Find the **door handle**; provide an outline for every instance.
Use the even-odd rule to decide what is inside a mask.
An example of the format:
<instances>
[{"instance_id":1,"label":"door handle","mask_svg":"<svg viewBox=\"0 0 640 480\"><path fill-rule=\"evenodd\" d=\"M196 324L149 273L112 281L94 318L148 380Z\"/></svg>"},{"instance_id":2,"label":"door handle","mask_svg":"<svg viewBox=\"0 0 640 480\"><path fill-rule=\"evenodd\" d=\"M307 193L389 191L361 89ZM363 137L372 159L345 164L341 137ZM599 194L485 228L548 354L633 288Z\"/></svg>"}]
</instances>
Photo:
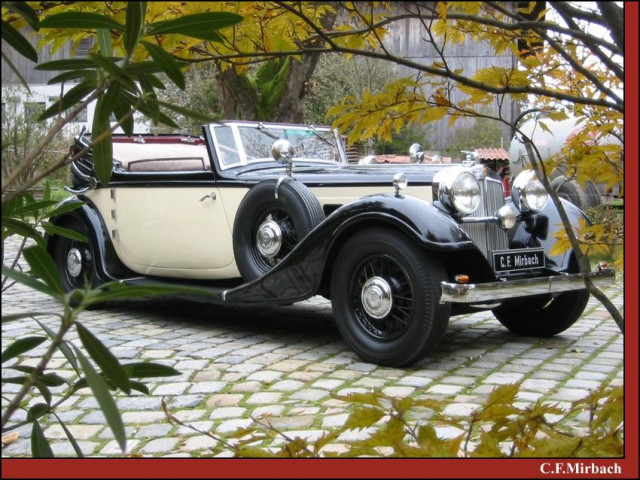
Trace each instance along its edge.
<instances>
[{"instance_id":1,"label":"door handle","mask_svg":"<svg viewBox=\"0 0 640 480\"><path fill-rule=\"evenodd\" d=\"M211 193L206 195L201 198L200 199L199 201L201 202L208 198L211 198L212 200L216 200L217 197L215 192L213 192Z\"/></svg>"}]
</instances>

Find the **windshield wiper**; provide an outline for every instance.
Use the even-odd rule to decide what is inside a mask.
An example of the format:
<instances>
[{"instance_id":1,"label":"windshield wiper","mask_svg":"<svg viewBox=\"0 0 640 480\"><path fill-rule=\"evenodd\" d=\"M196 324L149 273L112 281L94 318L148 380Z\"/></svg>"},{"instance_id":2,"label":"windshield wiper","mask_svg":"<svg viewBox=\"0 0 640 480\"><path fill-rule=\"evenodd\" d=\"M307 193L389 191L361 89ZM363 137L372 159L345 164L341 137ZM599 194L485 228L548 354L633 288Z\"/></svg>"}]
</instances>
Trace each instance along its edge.
<instances>
[{"instance_id":1,"label":"windshield wiper","mask_svg":"<svg viewBox=\"0 0 640 480\"><path fill-rule=\"evenodd\" d=\"M310 125L308 128L315 136L332 147L334 147L334 144L333 144L319 133L313 125Z\"/></svg>"},{"instance_id":2,"label":"windshield wiper","mask_svg":"<svg viewBox=\"0 0 640 480\"><path fill-rule=\"evenodd\" d=\"M278 136L270 132L266 126L264 124L260 123L259 123L257 127L258 130L264 133L270 137L276 140L280 139L279 138Z\"/></svg>"}]
</instances>

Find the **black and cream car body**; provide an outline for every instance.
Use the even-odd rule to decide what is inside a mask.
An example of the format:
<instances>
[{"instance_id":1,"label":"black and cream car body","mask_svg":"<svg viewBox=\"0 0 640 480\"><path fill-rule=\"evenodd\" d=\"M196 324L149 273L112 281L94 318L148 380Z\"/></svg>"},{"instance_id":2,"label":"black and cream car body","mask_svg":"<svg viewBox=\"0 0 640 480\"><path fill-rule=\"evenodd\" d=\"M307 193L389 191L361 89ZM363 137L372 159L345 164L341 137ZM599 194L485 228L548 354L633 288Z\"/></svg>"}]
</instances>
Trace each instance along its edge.
<instances>
[{"instance_id":1,"label":"black and cream car body","mask_svg":"<svg viewBox=\"0 0 640 480\"><path fill-rule=\"evenodd\" d=\"M199 286L206 301L227 305L290 304L321 294L331 300L336 322L347 343L366 361L395 366L411 364L432 350L442 338L451 315L489 308L510 331L525 335L549 336L562 332L579 319L589 298L571 250L561 255L550 255L561 220L539 181L527 170L514 181L511 197L505 199L502 179L484 165L426 163L421 148L412 147L412 164L381 165L369 158L360 164L349 164L340 136L327 127L233 121L205 125L203 138L150 136L114 137L112 178L106 187L97 183L90 153L71 165L74 196L66 202L83 202L79 208L52 221L86 234L88 243L52 236L47 245L59 267L67 290L116 281L131 285L184 284ZM601 269L590 274L597 284L611 283L614 272ZM566 201L565 208L574 225L585 215ZM90 142L82 136L76 141L78 150Z\"/></svg>"}]
</instances>

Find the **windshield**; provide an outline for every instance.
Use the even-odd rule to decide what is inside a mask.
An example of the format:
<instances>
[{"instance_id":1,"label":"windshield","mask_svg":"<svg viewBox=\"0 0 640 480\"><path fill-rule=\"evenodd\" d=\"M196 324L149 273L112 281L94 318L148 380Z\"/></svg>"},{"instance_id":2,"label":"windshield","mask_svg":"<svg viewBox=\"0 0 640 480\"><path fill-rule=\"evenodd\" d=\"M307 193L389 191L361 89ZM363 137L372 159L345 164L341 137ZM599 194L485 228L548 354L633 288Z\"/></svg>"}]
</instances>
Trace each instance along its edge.
<instances>
[{"instance_id":1,"label":"windshield","mask_svg":"<svg viewBox=\"0 0 640 480\"><path fill-rule=\"evenodd\" d=\"M293 158L294 162L344 163L339 137L331 130L326 127L252 124L231 124L211 126L211 130L219 160L223 169L239 165L243 165L260 162L274 161L271 150L274 142L279 139L286 139L291 143L294 153Z\"/></svg>"}]
</instances>

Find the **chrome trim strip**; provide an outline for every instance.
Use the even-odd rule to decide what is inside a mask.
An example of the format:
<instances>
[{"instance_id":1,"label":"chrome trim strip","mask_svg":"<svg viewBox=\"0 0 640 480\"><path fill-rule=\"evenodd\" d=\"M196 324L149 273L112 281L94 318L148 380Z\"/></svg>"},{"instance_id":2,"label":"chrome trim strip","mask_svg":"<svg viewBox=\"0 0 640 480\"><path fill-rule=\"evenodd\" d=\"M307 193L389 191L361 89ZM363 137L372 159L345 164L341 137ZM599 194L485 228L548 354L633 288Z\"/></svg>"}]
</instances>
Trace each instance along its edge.
<instances>
[{"instance_id":1,"label":"chrome trim strip","mask_svg":"<svg viewBox=\"0 0 640 480\"><path fill-rule=\"evenodd\" d=\"M97 182L93 178L89 185L86 186L78 189L76 189L66 186L63 187L64 190L70 193L77 195L81 195L86 193L96 188L97 186Z\"/></svg>"},{"instance_id":2,"label":"chrome trim strip","mask_svg":"<svg viewBox=\"0 0 640 480\"><path fill-rule=\"evenodd\" d=\"M82 172L78 167L75 162L72 162L70 166L70 167L74 174L75 174L83 180L88 182L95 181L95 178Z\"/></svg>"},{"instance_id":3,"label":"chrome trim strip","mask_svg":"<svg viewBox=\"0 0 640 480\"><path fill-rule=\"evenodd\" d=\"M496 216L482 216L480 217L463 217L460 219L461 223L492 223L490 222L500 223L500 219Z\"/></svg>"},{"instance_id":4,"label":"chrome trim strip","mask_svg":"<svg viewBox=\"0 0 640 480\"><path fill-rule=\"evenodd\" d=\"M582 289L586 288L582 274L569 274L549 277L511 280L478 284L460 284L445 282L441 282L442 292L440 303L477 303L542 294L549 294ZM613 269L603 269L596 272L588 273L596 286L605 286L613 284L615 280L615 273Z\"/></svg>"}]
</instances>

